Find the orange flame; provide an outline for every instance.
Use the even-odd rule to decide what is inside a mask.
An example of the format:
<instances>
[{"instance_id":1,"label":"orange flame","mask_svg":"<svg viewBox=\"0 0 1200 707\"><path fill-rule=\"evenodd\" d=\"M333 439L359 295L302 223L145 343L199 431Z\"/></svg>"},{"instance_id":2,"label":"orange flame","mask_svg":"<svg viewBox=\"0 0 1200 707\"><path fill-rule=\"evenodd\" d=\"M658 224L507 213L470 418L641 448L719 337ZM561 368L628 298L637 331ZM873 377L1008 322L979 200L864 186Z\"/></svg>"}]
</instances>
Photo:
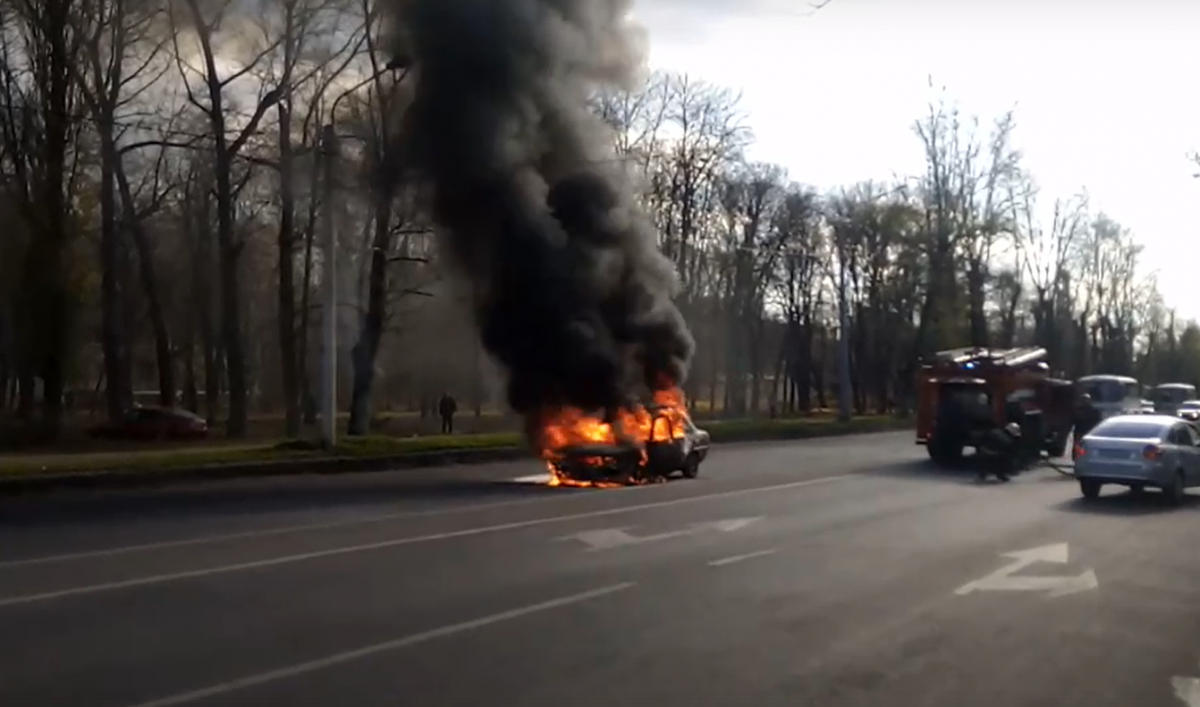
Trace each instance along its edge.
<instances>
[{"instance_id":1,"label":"orange flame","mask_svg":"<svg viewBox=\"0 0 1200 707\"><path fill-rule=\"evenodd\" d=\"M622 484L603 482L586 482L572 479L561 472L555 463L563 458L564 451L572 447L588 445L630 445L642 450L642 464L646 463L645 446L649 443L665 442L682 438L686 435L684 422L688 417L685 397L679 388L671 388L654 392L652 406L636 405L617 410L610 421L576 408L564 408L549 416L540 427L540 451L551 472L550 486L616 487Z\"/></svg>"}]
</instances>

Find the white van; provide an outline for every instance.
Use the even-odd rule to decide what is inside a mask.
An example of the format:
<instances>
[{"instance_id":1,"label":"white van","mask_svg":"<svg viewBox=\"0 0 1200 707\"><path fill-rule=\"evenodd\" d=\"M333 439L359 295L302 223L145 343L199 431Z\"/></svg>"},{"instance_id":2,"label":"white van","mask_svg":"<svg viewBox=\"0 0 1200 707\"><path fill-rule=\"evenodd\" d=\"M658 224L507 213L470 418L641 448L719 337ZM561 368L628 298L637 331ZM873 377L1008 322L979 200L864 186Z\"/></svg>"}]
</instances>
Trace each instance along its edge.
<instances>
[{"instance_id":1,"label":"white van","mask_svg":"<svg viewBox=\"0 0 1200 707\"><path fill-rule=\"evenodd\" d=\"M1150 398L1158 414L1175 415L1183 402L1196 400L1197 390L1193 385L1181 383L1169 383L1156 386L1150 394Z\"/></svg>"},{"instance_id":2,"label":"white van","mask_svg":"<svg viewBox=\"0 0 1200 707\"><path fill-rule=\"evenodd\" d=\"M1104 418L1126 413L1137 413L1141 411L1142 404L1141 387L1138 381L1132 377L1111 375L1091 375L1076 380L1077 393L1089 395L1093 404L1101 413Z\"/></svg>"}]
</instances>

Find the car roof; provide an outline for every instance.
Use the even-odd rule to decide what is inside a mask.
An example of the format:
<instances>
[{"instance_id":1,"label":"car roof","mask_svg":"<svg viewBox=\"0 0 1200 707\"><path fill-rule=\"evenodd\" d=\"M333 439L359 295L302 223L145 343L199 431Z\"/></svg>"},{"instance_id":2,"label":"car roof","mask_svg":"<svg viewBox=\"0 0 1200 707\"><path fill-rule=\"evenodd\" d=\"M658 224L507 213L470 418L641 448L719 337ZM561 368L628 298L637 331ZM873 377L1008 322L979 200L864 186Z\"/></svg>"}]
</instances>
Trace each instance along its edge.
<instances>
[{"instance_id":1,"label":"car roof","mask_svg":"<svg viewBox=\"0 0 1200 707\"><path fill-rule=\"evenodd\" d=\"M1110 381L1128 383L1138 383L1137 379L1127 376L1104 374L1095 374L1079 378L1076 382L1081 383Z\"/></svg>"},{"instance_id":2,"label":"car roof","mask_svg":"<svg viewBox=\"0 0 1200 707\"><path fill-rule=\"evenodd\" d=\"M1097 425L1097 429L1104 426L1108 426L1115 423L1130 424L1168 426L1178 424L1182 422L1178 417L1162 414L1122 414L1112 416L1107 418Z\"/></svg>"}]
</instances>

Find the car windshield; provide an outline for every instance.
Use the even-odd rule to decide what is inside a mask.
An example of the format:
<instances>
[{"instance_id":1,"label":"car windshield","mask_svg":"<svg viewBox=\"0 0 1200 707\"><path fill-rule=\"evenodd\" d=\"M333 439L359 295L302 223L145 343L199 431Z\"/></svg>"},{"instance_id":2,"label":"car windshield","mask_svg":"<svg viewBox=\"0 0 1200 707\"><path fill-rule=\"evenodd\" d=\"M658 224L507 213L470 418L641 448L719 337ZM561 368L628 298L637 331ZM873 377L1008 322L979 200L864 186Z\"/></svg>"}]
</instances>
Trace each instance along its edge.
<instances>
[{"instance_id":1,"label":"car windshield","mask_svg":"<svg viewBox=\"0 0 1200 707\"><path fill-rule=\"evenodd\" d=\"M1089 395L1093 402L1100 403L1114 403L1119 402L1129 396L1129 385L1119 380L1094 380L1081 382L1080 386L1083 392Z\"/></svg>"},{"instance_id":2,"label":"car windshield","mask_svg":"<svg viewBox=\"0 0 1200 707\"><path fill-rule=\"evenodd\" d=\"M1177 403L1185 401L1190 401L1195 394L1195 389L1190 386L1175 385L1177 386L1166 386L1157 388L1153 393L1152 397L1156 402L1163 403Z\"/></svg>"},{"instance_id":3,"label":"car windshield","mask_svg":"<svg viewBox=\"0 0 1200 707\"><path fill-rule=\"evenodd\" d=\"M1162 423L1145 421L1113 420L1102 423L1095 428L1088 436L1095 437L1137 439L1159 439L1166 433L1166 427Z\"/></svg>"},{"instance_id":4,"label":"car windshield","mask_svg":"<svg viewBox=\"0 0 1200 707\"><path fill-rule=\"evenodd\" d=\"M1188 401L1183 403L1179 406L1181 410L1200 410L1200 401Z\"/></svg>"}]
</instances>

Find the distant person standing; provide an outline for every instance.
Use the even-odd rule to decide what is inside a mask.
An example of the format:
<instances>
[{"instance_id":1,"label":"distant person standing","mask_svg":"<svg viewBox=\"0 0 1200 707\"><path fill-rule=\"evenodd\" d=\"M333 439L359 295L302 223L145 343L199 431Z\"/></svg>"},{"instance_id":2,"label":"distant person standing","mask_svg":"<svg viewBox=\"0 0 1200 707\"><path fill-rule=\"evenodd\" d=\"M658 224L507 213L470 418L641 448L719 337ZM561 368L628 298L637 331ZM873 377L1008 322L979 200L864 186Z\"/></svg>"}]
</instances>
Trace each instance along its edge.
<instances>
[{"instance_id":1,"label":"distant person standing","mask_svg":"<svg viewBox=\"0 0 1200 707\"><path fill-rule=\"evenodd\" d=\"M442 422L441 430L443 434L453 434L453 417L457 410L457 402L448 392L444 392L439 401L438 409Z\"/></svg>"}]
</instances>

